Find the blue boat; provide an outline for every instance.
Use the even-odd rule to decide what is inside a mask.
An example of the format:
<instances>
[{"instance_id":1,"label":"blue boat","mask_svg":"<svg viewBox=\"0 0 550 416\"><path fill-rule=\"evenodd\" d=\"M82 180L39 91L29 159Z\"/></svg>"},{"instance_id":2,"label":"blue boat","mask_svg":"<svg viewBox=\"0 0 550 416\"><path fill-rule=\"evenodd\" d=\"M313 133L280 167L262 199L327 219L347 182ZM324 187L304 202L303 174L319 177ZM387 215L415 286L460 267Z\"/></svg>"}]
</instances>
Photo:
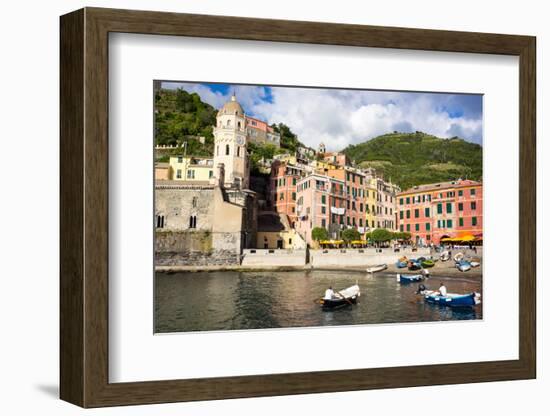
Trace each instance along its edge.
<instances>
[{"instance_id":1,"label":"blue boat","mask_svg":"<svg viewBox=\"0 0 550 416\"><path fill-rule=\"evenodd\" d=\"M454 264L456 264L456 268L462 272L465 272L470 270L472 266L471 267L471 263L463 259L458 261Z\"/></svg>"},{"instance_id":2,"label":"blue boat","mask_svg":"<svg viewBox=\"0 0 550 416\"><path fill-rule=\"evenodd\" d=\"M402 284L406 284L423 281L425 277L422 275L409 275L397 274L396 281Z\"/></svg>"},{"instance_id":3,"label":"blue boat","mask_svg":"<svg viewBox=\"0 0 550 416\"><path fill-rule=\"evenodd\" d=\"M403 268L407 267L407 262L396 261L398 262L396 262L396 267L399 268Z\"/></svg>"},{"instance_id":4,"label":"blue boat","mask_svg":"<svg viewBox=\"0 0 550 416\"><path fill-rule=\"evenodd\" d=\"M438 292L428 292L424 295L426 302L451 307L471 307L477 305L481 303L480 295L479 293L461 294L453 294L449 293L445 296L440 296Z\"/></svg>"},{"instance_id":5,"label":"blue boat","mask_svg":"<svg viewBox=\"0 0 550 416\"><path fill-rule=\"evenodd\" d=\"M421 264L417 260L411 259L408 263L407 265L409 270L413 271L415 270L419 270L422 268Z\"/></svg>"}]
</instances>

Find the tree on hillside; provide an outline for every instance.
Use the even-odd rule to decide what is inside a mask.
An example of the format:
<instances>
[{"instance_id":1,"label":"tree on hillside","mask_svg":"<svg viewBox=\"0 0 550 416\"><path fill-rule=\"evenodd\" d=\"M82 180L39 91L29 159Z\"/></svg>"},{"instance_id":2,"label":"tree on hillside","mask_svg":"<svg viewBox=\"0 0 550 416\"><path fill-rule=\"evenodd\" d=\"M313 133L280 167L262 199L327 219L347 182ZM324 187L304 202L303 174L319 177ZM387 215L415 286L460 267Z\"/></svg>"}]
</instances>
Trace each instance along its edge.
<instances>
[{"instance_id":1,"label":"tree on hillside","mask_svg":"<svg viewBox=\"0 0 550 416\"><path fill-rule=\"evenodd\" d=\"M274 145L269 143L263 144L258 144L250 142L247 146L248 149L251 167L251 171L254 173L258 173L259 169L259 163L262 159L267 160L272 160L274 156L280 152L280 149Z\"/></svg>"},{"instance_id":2,"label":"tree on hillside","mask_svg":"<svg viewBox=\"0 0 550 416\"><path fill-rule=\"evenodd\" d=\"M216 122L216 110L207 103L202 102L199 95L195 93L191 94L182 89L173 90L162 89L155 94L155 143L161 145L181 145L184 141L188 141L188 154L203 156L211 155L213 151L213 127ZM205 137L205 142L201 143L196 140L197 136Z\"/></svg>"},{"instance_id":3,"label":"tree on hillside","mask_svg":"<svg viewBox=\"0 0 550 416\"><path fill-rule=\"evenodd\" d=\"M298 140L297 135L293 133L289 127L283 123L279 123L277 124L272 124L271 126L275 132L279 133L281 137L280 142L281 147L289 150L292 152L296 152L298 148L303 144Z\"/></svg>"},{"instance_id":4,"label":"tree on hillside","mask_svg":"<svg viewBox=\"0 0 550 416\"><path fill-rule=\"evenodd\" d=\"M319 227L315 227L312 231L312 239L316 241L320 241L329 239L328 238L328 232L325 228Z\"/></svg>"}]
</instances>

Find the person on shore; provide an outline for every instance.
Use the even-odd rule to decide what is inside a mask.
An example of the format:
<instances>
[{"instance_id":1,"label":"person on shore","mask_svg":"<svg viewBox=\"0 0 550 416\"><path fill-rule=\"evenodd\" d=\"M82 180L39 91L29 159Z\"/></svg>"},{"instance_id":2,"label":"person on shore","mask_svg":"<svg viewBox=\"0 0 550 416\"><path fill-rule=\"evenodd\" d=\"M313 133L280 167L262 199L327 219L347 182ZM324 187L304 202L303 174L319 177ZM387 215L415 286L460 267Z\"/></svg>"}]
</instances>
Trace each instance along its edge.
<instances>
[{"instance_id":1,"label":"person on shore","mask_svg":"<svg viewBox=\"0 0 550 416\"><path fill-rule=\"evenodd\" d=\"M421 273L425 278L429 278L430 274L429 270L425 268L423 268L421 272Z\"/></svg>"},{"instance_id":2,"label":"person on shore","mask_svg":"<svg viewBox=\"0 0 550 416\"><path fill-rule=\"evenodd\" d=\"M441 282L440 285L438 292L439 292L440 296L445 297L447 296L447 289L444 284L445 283Z\"/></svg>"},{"instance_id":3,"label":"person on shore","mask_svg":"<svg viewBox=\"0 0 550 416\"><path fill-rule=\"evenodd\" d=\"M325 292L324 299L327 300L331 300L334 296L334 292L332 288L332 286L330 286Z\"/></svg>"}]
</instances>

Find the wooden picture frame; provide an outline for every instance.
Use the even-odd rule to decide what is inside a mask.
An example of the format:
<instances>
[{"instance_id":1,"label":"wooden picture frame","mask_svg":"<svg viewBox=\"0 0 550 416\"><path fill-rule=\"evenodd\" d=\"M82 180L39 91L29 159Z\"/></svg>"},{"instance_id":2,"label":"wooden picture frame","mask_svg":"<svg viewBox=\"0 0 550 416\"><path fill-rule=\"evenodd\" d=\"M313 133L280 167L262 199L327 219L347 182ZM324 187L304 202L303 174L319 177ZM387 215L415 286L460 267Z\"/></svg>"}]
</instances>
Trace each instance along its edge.
<instances>
[{"instance_id":1,"label":"wooden picture frame","mask_svg":"<svg viewBox=\"0 0 550 416\"><path fill-rule=\"evenodd\" d=\"M60 234L60 395L62 399L83 407L93 407L327 392L525 379L536 377L536 114L536 41L534 37L524 36L275 20L91 8L86 8L62 16L60 22L61 105ZM519 359L515 360L298 373L126 383L109 383L108 374L108 67L108 36L111 32L286 42L508 55L518 56L520 69L519 114L520 205L519 210L520 254L519 297Z\"/></svg>"}]
</instances>

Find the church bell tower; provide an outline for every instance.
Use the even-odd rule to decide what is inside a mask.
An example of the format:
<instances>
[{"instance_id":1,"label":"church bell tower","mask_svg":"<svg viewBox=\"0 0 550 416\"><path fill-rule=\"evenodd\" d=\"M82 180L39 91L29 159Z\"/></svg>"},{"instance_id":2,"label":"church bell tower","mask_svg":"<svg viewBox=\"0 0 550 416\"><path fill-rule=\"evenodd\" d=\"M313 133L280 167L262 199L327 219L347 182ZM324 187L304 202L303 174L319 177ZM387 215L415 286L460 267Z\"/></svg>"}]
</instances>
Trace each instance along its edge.
<instances>
[{"instance_id":1,"label":"church bell tower","mask_svg":"<svg viewBox=\"0 0 550 416\"><path fill-rule=\"evenodd\" d=\"M214 167L223 162L225 174L224 186L229 187L236 187L241 189L248 188L249 184L249 164L247 152L246 133L246 121L244 112L241 106L237 101L234 93L230 100L218 111L216 119L216 125L214 128Z\"/></svg>"}]
</instances>

